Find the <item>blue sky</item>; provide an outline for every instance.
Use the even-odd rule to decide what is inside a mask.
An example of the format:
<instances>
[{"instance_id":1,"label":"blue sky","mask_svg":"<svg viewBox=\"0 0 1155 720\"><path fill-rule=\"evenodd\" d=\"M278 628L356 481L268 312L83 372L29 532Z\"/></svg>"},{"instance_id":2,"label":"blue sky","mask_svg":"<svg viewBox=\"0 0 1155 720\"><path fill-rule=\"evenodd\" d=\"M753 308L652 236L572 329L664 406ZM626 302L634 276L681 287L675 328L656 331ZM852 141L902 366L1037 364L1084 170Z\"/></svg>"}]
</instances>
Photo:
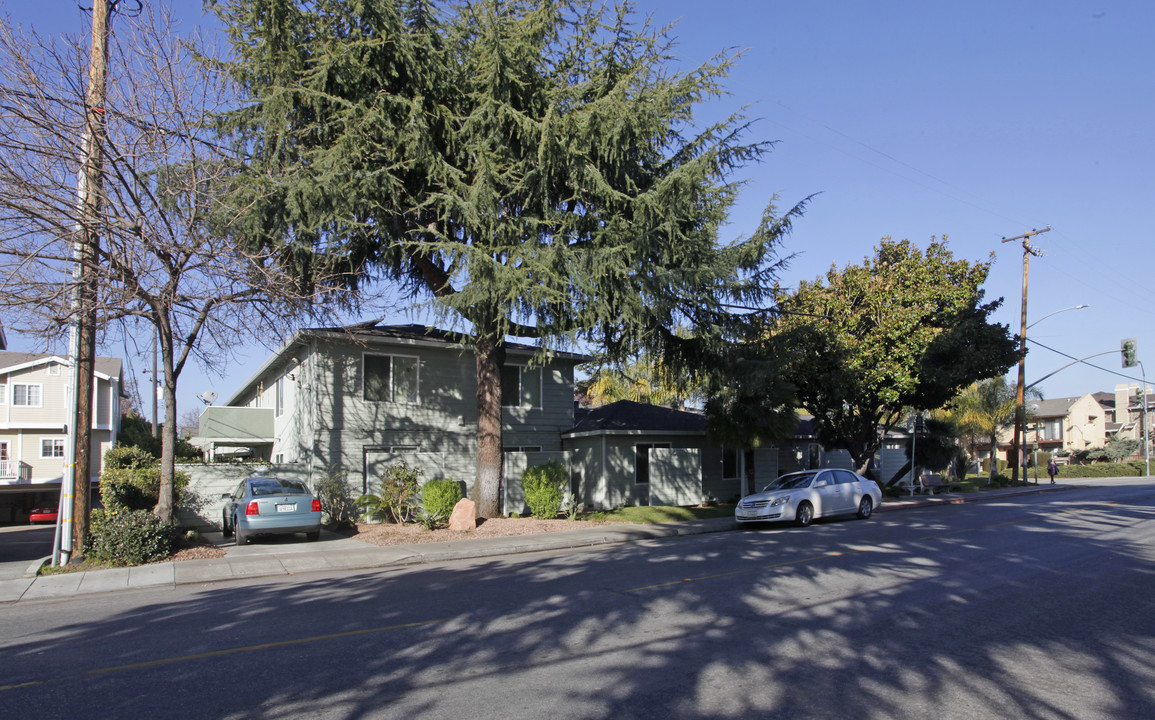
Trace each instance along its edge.
<instances>
[{"instance_id":1,"label":"blue sky","mask_svg":"<svg viewBox=\"0 0 1155 720\"><path fill-rule=\"evenodd\" d=\"M751 138L778 141L772 153L741 175L749 182L726 230L734 237L752 231L766 201L777 193L783 208L818 192L782 250L798 255L781 280L788 286L871 255L880 237L907 238L923 246L934 236L948 235L954 255L978 262L996 254L986 293L1006 300L996 319L1018 330L1022 273L1022 246L1000 240L1050 225L1052 230L1032 240L1043 255L1030 259L1029 323L1079 303L1090 307L1049 317L1030 330L1030 338L1076 358L1118 348L1121 338L1136 337L1141 360L1150 359L1155 377L1155 336L1151 331L1155 292L1145 270L1152 228L1148 221L1155 167L1152 119L1155 115L1155 45L1146 37L1155 25L1155 2L1013 0L946 3L909 1L703 2L640 0L637 9L658 24L674 23L678 57L686 69L729 47L744 51L729 84L730 94L706 112L727 112L745 106L758 121ZM1091 360L1104 370L1077 365L1040 385L1047 398L1113 389L1121 371L1118 353ZM84 22L72 0L38 0L3 4L11 19L44 32L81 31ZM203 376L193 367L181 378L180 412L198 405L192 394L211 388L229 395L265 358L258 348L220 378ZM1029 383L1069 362L1064 356L1031 344L1026 377ZM192 24L200 19L199 2L177 2L178 13ZM135 358L134 371L144 369L144 358Z\"/></svg>"}]
</instances>

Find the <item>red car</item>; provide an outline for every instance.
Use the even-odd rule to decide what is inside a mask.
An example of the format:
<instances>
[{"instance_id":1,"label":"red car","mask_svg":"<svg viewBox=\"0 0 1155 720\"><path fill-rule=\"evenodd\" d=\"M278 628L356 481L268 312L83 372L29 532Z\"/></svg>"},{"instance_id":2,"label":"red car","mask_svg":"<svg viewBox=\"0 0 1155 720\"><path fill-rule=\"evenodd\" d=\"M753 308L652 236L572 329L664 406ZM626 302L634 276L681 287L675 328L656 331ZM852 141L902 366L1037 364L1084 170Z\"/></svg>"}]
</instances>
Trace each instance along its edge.
<instances>
[{"instance_id":1,"label":"red car","mask_svg":"<svg viewBox=\"0 0 1155 720\"><path fill-rule=\"evenodd\" d=\"M29 515L29 523L55 523L57 520L57 506L42 506L32 508Z\"/></svg>"}]
</instances>

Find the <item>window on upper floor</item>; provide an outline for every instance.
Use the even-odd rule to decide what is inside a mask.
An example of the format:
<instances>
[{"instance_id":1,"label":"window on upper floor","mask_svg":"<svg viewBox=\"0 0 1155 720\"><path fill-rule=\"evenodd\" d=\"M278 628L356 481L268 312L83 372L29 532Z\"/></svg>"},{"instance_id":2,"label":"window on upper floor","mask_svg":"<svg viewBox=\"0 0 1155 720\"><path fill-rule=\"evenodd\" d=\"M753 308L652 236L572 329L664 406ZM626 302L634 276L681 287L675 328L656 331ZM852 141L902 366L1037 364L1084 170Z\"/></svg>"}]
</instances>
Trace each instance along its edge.
<instances>
[{"instance_id":1,"label":"window on upper floor","mask_svg":"<svg viewBox=\"0 0 1155 720\"><path fill-rule=\"evenodd\" d=\"M51 363L46 366L46 374L50 376L59 376L61 372L60 365L56 363Z\"/></svg>"},{"instance_id":2,"label":"window on upper floor","mask_svg":"<svg viewBox=\"0 0 1155 720\"><path fill-rule=\"evenodd\" d=\"M65 438L42 438L41 449L41 458L61 458L65 457Z\"/></svg>"},{"instance_id":3,"label":"window on upper floor","mask_svg":"<svg viewBox=\"0 0 1155 720\"><path fill-rule=\"evenodd\" d=\"M363 359L363 399L368 402L388 402L412 404L418 403L419 393L419 358L409 356L364 354Z\"/></svg>"},{"instance_id":4,"label":"window on upper floor","mask_svg":"<svg viewBox=\"0 0 1155 720\"><path fill-rule=\"evenodd\" d=\"M8 401L7 399L8 393L8 387L7 383L0 383L0 405L6 405Z\"/></svg>"},{"instance_id":5,"label":"window on upper floor","mask_svg":"<svg viewBox=\"0 0 1155 720\"><path fill-rule=\"evenodd\" d=\"M502 368L501 382L502 386L502 407L521 407L542 408L542 375L541 368L531 368L521 365L507 365Z\"/></svg>"},{"instance_id":6,"label":"window on upper floor","mask_svg":"<svg viewBox=\"0 0 1155 720\"><path fill-rule=\"evenodd\" d=\"M284 411L284 395L285 377L281 376L276 382L275 391L275 416L280 417Z\"/></svg>"},{"instance_id":7,"label":"window on upper floor","mask_svg":"<svg viewBox=\"0 0 1155 720\"><path fill-rule=\"evenodd\" d=\"M12 387L12 405L22 407L42 407L42 386L39 384L34 384L14 383Z\"/></svg>"}]
</instances>

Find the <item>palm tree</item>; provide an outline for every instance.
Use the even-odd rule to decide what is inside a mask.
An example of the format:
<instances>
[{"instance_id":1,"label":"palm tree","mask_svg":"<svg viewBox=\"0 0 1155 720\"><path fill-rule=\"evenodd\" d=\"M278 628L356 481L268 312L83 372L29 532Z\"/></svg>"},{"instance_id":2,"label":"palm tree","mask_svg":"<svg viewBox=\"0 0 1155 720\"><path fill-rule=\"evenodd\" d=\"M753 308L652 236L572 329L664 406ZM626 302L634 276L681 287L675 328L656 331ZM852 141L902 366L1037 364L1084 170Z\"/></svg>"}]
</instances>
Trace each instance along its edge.
<instances>
[{"instance_id":1,"label":"palm tree","mask_svg":"<svg viewBox=\"0 0 1155 720\"><path fill-rule=\"evenodd\" d=\"M973 447L981 440L989 441L989 453L991 460L989 481L993 482L997 469L998 436L1001 430L1013 426L1016 418L1017 401L1016 388L1008 383L1005 377L1001 376L974 383L960 393L953 403L959 428L964 435L974 438ZM1042 399L1041 393L1031 388L1027 394L1036 399Z\"/></svg>"}]
</instances>

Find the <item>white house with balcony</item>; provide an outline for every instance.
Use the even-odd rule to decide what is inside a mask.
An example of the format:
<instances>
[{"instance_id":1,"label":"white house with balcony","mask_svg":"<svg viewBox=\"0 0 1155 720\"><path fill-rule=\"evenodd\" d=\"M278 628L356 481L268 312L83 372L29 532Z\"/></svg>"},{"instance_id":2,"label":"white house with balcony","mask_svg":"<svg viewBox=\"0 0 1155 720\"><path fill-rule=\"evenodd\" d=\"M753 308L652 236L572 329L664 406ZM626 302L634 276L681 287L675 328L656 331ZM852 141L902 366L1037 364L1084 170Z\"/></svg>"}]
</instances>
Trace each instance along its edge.
<instances>
[{"instance_id":1,"label":"white house with balcony","mask_svg":"<svg viewBox=\"0 0 1155 720\"><path fill-rule=\"evenodd\" d=\"M0 351L0 522L18 522L28 503L48 501L49 497L36 497L58 490L67 457L68 428L72 406L72 365L67 357L51 354ZM93 481L98 479L104 452L115 443L119 431L122 360L97 357L95 363L95 374L90 467Z\"/></svg>"}]
</instances>

